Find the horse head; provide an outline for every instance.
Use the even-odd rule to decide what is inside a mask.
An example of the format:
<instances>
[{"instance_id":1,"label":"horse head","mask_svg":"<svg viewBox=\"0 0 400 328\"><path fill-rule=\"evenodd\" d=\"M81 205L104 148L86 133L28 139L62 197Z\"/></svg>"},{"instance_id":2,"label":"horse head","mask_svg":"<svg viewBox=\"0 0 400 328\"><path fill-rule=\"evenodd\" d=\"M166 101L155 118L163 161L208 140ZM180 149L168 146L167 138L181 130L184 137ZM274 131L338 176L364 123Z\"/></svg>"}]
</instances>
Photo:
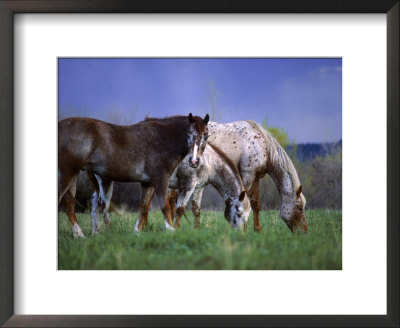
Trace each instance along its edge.
<instances>
[{"instance_id":1,"label":"horse head","mask_svg":"<svg viewBox=\"0 0 400 328\"><path fill-rule=\"evenodd\" d=\"M193 116L191 112L188 117L189 123L189 129L187 135L187 139L189 150L189 165L193 168L197 168L200 162L200 158L204 150L208 137L208 129L207 125L209 121L209 117L208 113L203 119L197 116Z\"/></svg>"},{"instance_id":2,"label":"horse head","mask_svg":"<svg viewBox=\"0 0 400 328\"><path fill-rule=\"evenodd\" d=\"M302 193L302 187L301 184L298 188L294 197L283 197L280 211L281 217L285 222L288 227L292 232L299 231L304 232L308 232L308 227L305 215L305 209L306 201L304 196Z\"/></svg>"},{"instance_id":3,"label":"horse head","mask_svg":"<svg viewBox=\"0 0 400 328\"><path fill-rule=\"evenodd\" d=\"M236 197L227 199L226 201L225 214L224 212L225 218L230 224L232 228L238 229L247 227L247 222L251 209L250 202L247 196L245 191L243 191Z\"/></svg>"}]
</instances>

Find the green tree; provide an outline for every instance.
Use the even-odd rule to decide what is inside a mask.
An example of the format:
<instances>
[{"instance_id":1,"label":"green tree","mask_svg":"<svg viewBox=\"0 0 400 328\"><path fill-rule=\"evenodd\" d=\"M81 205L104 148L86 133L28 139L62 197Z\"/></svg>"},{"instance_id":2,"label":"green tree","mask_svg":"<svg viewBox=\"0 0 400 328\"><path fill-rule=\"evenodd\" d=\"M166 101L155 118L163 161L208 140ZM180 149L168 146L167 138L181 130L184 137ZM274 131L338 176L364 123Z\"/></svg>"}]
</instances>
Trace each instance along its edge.
<instances>
[{"instance_id":1,"label":"green tree","mask_svg":"<svg viewBox=\"0 0 400 328\"><path fill-rule=\"evenodd\" d=\"M284 148L290 144L294 142L290 142L288 134L283 127L277 128L279 127L270 126L269 127L267 118L265 118L262 124L263 128L269 132L279 143L283 148Z\"/></svg>"},{"instance_id":2,"label":"green tree","mask_svg":"<svg viewBox=\"0 0 400 328\"><path fill-rule=\"evenodd\" d=\"M290 140L288 133L283 127L277 128L279 127L269 126L268 124L268 120L269 119L265 118L262 124L263 128L269 132L279 143L286 151L294 163L296 162L297 145L294 140Z\"/></svg>"}]
</instances>

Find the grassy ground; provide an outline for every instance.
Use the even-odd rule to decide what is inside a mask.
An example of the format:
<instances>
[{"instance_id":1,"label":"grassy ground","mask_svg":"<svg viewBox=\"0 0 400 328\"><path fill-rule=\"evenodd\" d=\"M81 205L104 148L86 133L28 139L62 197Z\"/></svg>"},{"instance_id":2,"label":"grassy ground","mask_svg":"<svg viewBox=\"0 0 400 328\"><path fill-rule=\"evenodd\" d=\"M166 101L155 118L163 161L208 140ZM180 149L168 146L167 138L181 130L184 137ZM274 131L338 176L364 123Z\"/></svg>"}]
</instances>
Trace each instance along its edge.
<instances>
[{"instance_id":1,"label":"grassy ground","mask_svg":"<svg viewBox=\"0 0 400 328\"><path fill-rule=\"evenodd\" d=\"M147 270L156 269L276 269L284 270L291 269L300 270L321 269L340 270L342 266L342 228L341 211L321 210L311 210L306 213L310 233L293 235L282 221L277 211L269 211L261 212L261 224L264 230L258 234L251 229L242 232L233 230L223 218L223 212L202 212L202 229L196 230L183 216L180 230L175 232L165 231L162 215L159 211L149 213L149 226L144 232L137 234L132 231L138 213L127 213L119 216L110 214L113 228L111 232L104 231L104 224L99 235L91 236L91 223L90 214L77 214L78 220L87 239L73 239L71 226L65 213L59 213L58 263L60 269L72 270L79 269L89 270L116 269L128 270L135 269ZM188 211L187 218L193 223L192 214ZM249 220L249 228L252 227L252 215Z\"/></svg>"}]
</instances>

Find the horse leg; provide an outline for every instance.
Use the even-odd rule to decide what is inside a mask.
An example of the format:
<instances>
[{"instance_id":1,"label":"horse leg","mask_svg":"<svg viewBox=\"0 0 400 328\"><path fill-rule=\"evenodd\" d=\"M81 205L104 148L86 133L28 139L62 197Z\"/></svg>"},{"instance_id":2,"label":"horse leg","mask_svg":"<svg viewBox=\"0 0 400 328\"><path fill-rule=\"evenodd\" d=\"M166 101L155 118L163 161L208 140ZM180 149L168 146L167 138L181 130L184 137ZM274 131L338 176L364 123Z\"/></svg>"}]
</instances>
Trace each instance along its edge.
<instances>
[{"instance_id":1,"label":"horse leg","mask_svg":"<svg viewBox=\"0 0 400 328\"><path fill-rule=\"evenodd\" d=\"M180 222L181 218L184 213L187 204L194 190L195 186L195 184L191 184L190 189L183 190L179 190L177 194L177 202L176 200L177 207L175 219L175 223L176 227L180 227Z\"/></svg>"},{"instance_id":2,"label":"horse leg","mask_svg":"<svg viewBox=\"0 0 400 328\"><path fill-rule=\"evenodd\" d=\"M157 183L154 183L155 191L159 200L161 210L164 216L166 229L169 230L175 230L173 226L169 201L168 196L168 188L169 176L165 174L160 177L158 181L154 180Z\"/></svg>"},{"instance_id":3,"label":"horse leg","mask_svg":"<svg viewBox=\"0 0 400 328\"><path fill-rule=\"evenodd\" d=\"M103 178L96 174L94 174L95 177L98 183L99 188L98 195L98 204L100 209L101 209L103 216L103 220L108 230L111 228L111 224L108 211L109 209L110 204L113 191L113 181Z\"/></svg>"},{"instance_id":4,"label":"horse leg","mask_svg":"<svg viewBox=\"0 0 400 328\"><path fill-rule=\"evenodd\" d=\"M64 167L59 167L58 180L58 204L62 203L66 210L73 230L73 236L85 238L85 236L82 232L77 220L75 212L75 199L76 187L77 175L80 171Z\"/></svg>"},{"instance_id":5,"label":"horse leg","mask_svg":"<svg viewBox=\"0 0 400 328\"><path fill-rule=\"evenodd\" d=\"M170 206L171 212L171 216L173 219L176 215L176 208L177 194L177 190L175 189L171 189L171 187L168 191L168 195Z\"/></svg>"},{"instance_id":6,"label":"horse leg","mask_svg":"<svg viewBox=\"0 0 400 328\"><path fill-rule=\"evenodd\" d=\"M77 220L75 212L75 199L70 190L66 190L68 191L64 193L63 199L62 197L62 202L67 212L73 231L73 235L75 238L80 237L85 238L85 236L82 232Z\"/></svg>"},{"instance_id":7,"label":"horse leg","mask_svg":"<svg viewBox=\"0 0 400 328\"><path fill-rule=\"evenodd\" d=\"M204 189L205 188L201 188L197 190L196 190L193 196L192 203L192 211L194 215L195 218L194 227L198 229L200 228L200 212L202 196Z\"/></svg>"},{"instance_id":8,"label":"horse leg","mask_svg":"<svg viewBox=\"0 0 400 328\"><path fill-rule=\"evenodd\" d=\"M99 185L96 178L95 177L93 172L87 170L87 175L91 183L94 190L91 200L91 211L92 231L92 235L94 235L98 233L100 229L100 226L98 218L99 195Z\"/></svg>"},{"instance_id":9,"label":"horse leg","mask_svg":"<svg viewBox=\"0 0 400 328\"><path fill-rule=\"evenodd\" d=\"M103 211L103 220L106 225L107 228L110 229L112 228L111 219L110 221L109 214L109 208L111 203L111 199L113 191L113 181L110 181L110 183L108 187L108 191L105 194L105 200L104 200L106 203L105 209Z\"/></svg>"},{"instance_id":10,"label":"horse leg","mask_svg":"<svg viewBox=\"0 0 400 328\"><path fill-rule=\"evenodd\" d=\"M259 180L256 180L253 184L249 191L248 197L249 197L251 202L251 206L253 210L253 218L254 230L258 232L262 230L259 219L260 204L259 197Z\"/></svg>"},{"instance_id":11,"label":"horse leg","mask_svg":"<svg viewBox=\"0 0 400 328\"><path fill-rule=\"evenodd\" d=\"M68 191L72 196L74 203L76 202L75 199L76 195L77 185L78 175L76 175L71 181ZM66 196L69 197L71 196Z\"/></svg>"},{"instance_id":12,"label":"horse leg","mask_svg":"<svg viewBox=\"0 0 400 328\"><path fill-rule=\"evenodd\" d=\"M80 170L76 171L66 168L60 168L59 166L58 179L58 204L60 204L63 198L63 197L71 188L72 186L72 190L75 194L76 188L76 179L79 172L79 171Z\"/></svg>"},{"instance_id":13,"label":"horse leg","mask_svg":"<svg viewBox=\"0 0 400 328\"><path fill-rule=\"evenodd\" d=\"M98 191L96 191L92 194L91 203L91 209L92 229L92 235L94 235L98 233L100 229L100 224L98 218L98 208L99 196Z\"/></svg>"},{"instance_id":14,"label":"horse leg","mask_svg":"<svg viewBox=\"0 0 400 328\"><path fill-rule=\"evenodd\" d=\"M76 194L77 182L78 176L76 175L71 181L70 185L69 190L72 196L75 198Z\"/></svg>"},{"instance_id":15,"label":"horse leg","mask_svg":"<svg viewBox=\"0 0 400 328\"><path fill-rule=\"evenodd\" d=\"M146 184L142 184L142 190L140 208L140 212L139 217L136 222L134 230L138 232L142 230L143 226L148 224L148 214L151 203L153 197L155 192L154 188Z\"/></svg>"}]
</instances>

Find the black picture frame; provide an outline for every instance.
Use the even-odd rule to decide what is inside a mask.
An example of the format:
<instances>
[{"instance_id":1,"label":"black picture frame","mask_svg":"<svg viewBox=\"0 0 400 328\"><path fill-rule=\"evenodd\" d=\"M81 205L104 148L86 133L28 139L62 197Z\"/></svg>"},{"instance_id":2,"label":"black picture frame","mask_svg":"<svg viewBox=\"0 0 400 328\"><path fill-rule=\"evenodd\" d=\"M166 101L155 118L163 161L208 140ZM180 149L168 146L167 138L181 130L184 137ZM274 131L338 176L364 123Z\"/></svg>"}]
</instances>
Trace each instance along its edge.
<instances>
[{"instance_id":1,"label":"black picture frame","mask_svg":"<svg viewBox=\"0 0 400 328\"><path fill-rule=\"evenodd\" d=\"M209 326L319 327L399 327L399 153L399 7L399 0L274 0L270 1L250 0L129 0L94 0L90 1L58 0L40 0L36 1L0 0L0 199L0 323L7 327L54 327L110 327L170 326L183 327ZM142 316L134 315L130 316L44 315L14 315L13 281L13 208L17 205L18 199L14 199L13 188L14 165L13 160L14 148L13 139L13 17L15 13L385 13L387 17L387 246L387 315L326 315L302 315L284 316L280 315L256 316L186 316Z\"/></svg>"}]
</instances>

